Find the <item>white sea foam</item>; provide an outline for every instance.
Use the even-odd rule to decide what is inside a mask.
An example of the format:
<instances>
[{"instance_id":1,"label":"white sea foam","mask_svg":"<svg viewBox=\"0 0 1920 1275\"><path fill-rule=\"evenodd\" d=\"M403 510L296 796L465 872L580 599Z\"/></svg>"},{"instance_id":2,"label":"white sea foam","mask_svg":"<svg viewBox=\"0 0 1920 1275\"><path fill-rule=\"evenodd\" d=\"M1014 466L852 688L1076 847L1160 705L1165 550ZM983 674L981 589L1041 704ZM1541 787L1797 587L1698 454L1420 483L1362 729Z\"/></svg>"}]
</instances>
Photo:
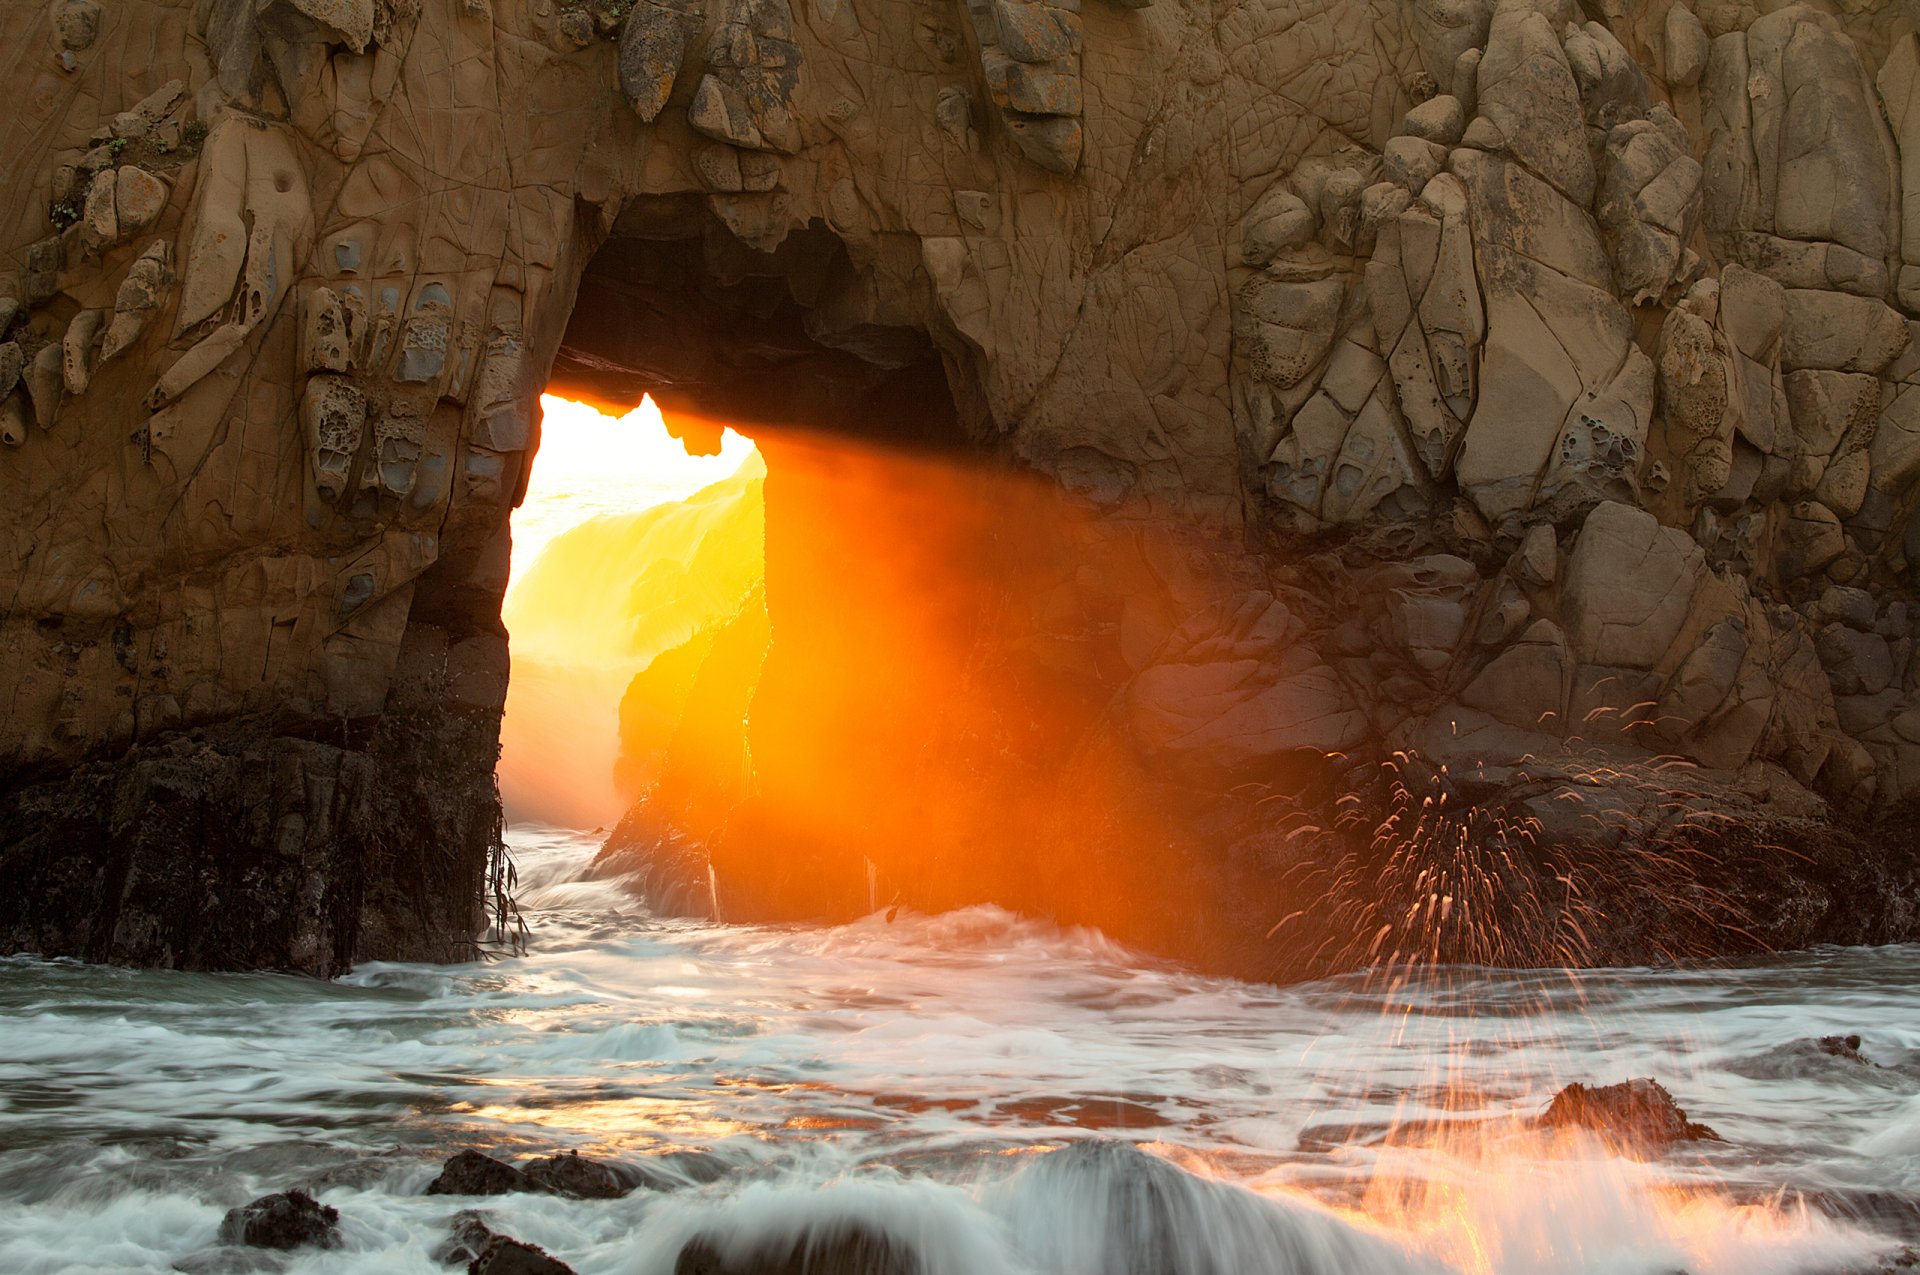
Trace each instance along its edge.
<instances>
[{"instance_id":1,"label":"white sea foam","mask_svg":"<svg viewBox=\"0 0 1920 1275\"><path fill-rule=\"evenodd\" d=\"M259 1194L305 1184L342 1213L343 1247L294 1254L288 1272L439 1271L431 1255L459 1201L421 1194L445 1156L467 1146L510 1157L567 1148L627 1159L697 1147L731 1167L717 1182L603 1202L516 1195L483 1202L498 1229L549 1248L583 1273L666 1273L693 1236L736 1252L857 1226L914 1251L927 1275L1238 1275L1318 1272L1771 1275L1862 1266L1892 1247L1884 1201L1920 1194L1920 948L1828 951L1733 970L1566 973L1441 972L1389 995L1357 977L1285 990L1205 977L1130 954L1104 938L980 907L936 917L883 913L837 929L730 927L652 919L620 882L592 876L592 841L557 830L517 834L534 943L528 956L453 968L374 964L330 985L281 976L144 973L19 958L0 965L0 1272L164 1271L207 1257L224 1211ZM1544 1138L1527 1124L1563 1083L1654 1076L1727 1139L1640 1164L1579 1138ZM1868 1067L1790 1042L1851 1031L1863 1036ZM1101 1146L1048 1150L1096 1136L1148 1146L1152 1159ZM1867 1198L1857 1221L1832 1219Z\"/></svg>"}]
</instances>

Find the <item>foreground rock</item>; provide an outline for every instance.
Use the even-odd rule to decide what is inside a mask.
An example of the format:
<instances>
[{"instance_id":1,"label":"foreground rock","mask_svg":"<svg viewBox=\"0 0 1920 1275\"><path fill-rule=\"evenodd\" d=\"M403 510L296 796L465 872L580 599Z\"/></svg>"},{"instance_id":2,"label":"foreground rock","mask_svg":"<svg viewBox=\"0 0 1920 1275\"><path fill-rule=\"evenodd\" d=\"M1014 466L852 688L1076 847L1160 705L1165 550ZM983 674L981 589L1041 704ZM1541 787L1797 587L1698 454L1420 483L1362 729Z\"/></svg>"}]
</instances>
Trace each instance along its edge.
<instances>
[{"instance_id":1,"label":"foreground rock","mask_svg":"<svg viewBox=\"0 0 1920 1275\"><path fill-rule=\"evenodd\" d=\"M821 1226L787 1238L745 1243L712 1236L697 1236L682 1249L675 1262L674 1275L852 1275L920 1275L924 1263L910 1245L882 1230L860 1222Z\"/></svg>"},{"instance_id":2,"label":"foreground rock","mask_svg":"<svg viewBox=\"0 0 1920 1275\"><path fill-rule=\"evenodd\" d=\"M468 1264L468 1275L574 1275L573 1268L554 1258L539 1247L507 1237L495 1235L488 1243L482 1252Z\"/></svg>"},{"instance_id":3,"label":"foreground rock","mask_svg":"<svg viewBox=\"0 0 1920 1275\"><path fill-rule=\"evenodd\" d=\"M340 1245L338 1209L318 1203L304 1191L297 1190L266 1196L228 1212L221 1223L219 1237L222 1243L283 1250L310 1246L332 1248Z\"/></svg>"},{"instance_id":4,"label":"foreground rock","mask_svg":"<svg viewBox=\"0 0 1920 1275\"><path fill-rule=\"evenodd\" d=\"M1677 1143L1722 1140L1706 1125L1688 1121L1686 1115L1663 1085L1649 1078L1637 1078L1609 1086L1591 1087L1576 1082L1560 1091L1537 1123L1547 1129L1579 1128L1594 1132L1615 1147L1637 1154L1658 1155Z\"/></svg>"}]
</instances>

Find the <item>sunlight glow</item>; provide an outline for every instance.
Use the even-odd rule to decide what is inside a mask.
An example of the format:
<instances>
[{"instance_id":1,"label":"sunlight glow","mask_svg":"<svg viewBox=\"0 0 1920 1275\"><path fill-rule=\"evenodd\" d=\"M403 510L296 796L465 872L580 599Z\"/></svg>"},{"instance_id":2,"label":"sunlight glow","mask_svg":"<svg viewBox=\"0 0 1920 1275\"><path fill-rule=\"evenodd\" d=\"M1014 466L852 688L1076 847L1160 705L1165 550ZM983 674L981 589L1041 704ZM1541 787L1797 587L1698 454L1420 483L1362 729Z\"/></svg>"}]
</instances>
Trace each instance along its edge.
<instances>
[{"instance_id":1,"label":"sunlight glow","mask_svg":"<svg viewBox=\"0 0 1920 1275\"><path fill-rule=\"evenodd\" d=\"M728 428L717 456L692 456L669 431L661 411L649 396L625 416L613 417L590 405L544 394L541 438L525 500L513 517L513 570L510 591L520 583L532 563L555 537L597 515L635 512L648 507L678 501L734 473L755 451L752 441Z\"/></svg>"},{"instance_id":2,"label":"sunlight glow","mask_svg":"<svg viewBox=\"0 0 1920 1275\"><path fill-rule=\"evenodd\" d=\"M545 395L542 437L524 502L514 515L512 572L502 614L512 639L512 670L498 774L509 819L586 828L612 823L631 800L615 783L621 705L634 679L655 657L736 611L761 577L763 536L759 500L763 467L754 443L728 428L718 455L690 456L650 398L619 419L579 403Z\"/></svg>"}]
</instances>

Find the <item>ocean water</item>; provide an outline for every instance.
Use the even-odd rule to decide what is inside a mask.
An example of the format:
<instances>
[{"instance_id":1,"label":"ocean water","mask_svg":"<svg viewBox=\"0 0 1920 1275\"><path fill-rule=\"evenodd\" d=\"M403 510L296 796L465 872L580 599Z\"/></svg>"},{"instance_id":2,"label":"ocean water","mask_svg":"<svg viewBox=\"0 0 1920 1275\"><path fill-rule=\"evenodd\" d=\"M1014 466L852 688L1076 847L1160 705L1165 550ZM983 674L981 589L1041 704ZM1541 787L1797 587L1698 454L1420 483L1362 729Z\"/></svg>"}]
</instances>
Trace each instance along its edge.
<instances>
[{"instance_id":1,"label":"ocean water","mask_svg":"<svg viewBox=\"0 0 1920 1275\"><path fill-rule=\"evenodd\" d=\"M1092 931L1067 931L986 907L937 916L878 914L836 929L735 926L653 917L622 882L592 875L593 840L557 829L514 833L533 941L527 955L456 967L373 964L330 984L285 975L143 972L27 958L0 960L0 1274L161 1271L430 1272L453 1213L478 1206L498 1230L544 1247L584 1275L669 1272L694 1236L724 1256L796 1234L878 1236L924 1275L1397 1275L1426 1272L1754 1275L1882 1269L1920 1234L1920 947L1823 951L1727 969L1516 973L1452 969L1387 987L1361 976L1284 989L1201 976L1127 951ZM506 1158L565 1150L655 1165L670 1186L604 1202L519 1194L477 1201L422 1194L446 1156L468 1147ZM1655 1077L1721 1138L1640 1160L1583 1133L1545 1133L1532 1123L1562 1084ZM342 1247L281 1255L219 1249L217 1229L227 1208L298 1185L341 1211ZM1825 1053L1812 1040L1859 1033L1867 1063Z\"/></svg>"}]
</instances>

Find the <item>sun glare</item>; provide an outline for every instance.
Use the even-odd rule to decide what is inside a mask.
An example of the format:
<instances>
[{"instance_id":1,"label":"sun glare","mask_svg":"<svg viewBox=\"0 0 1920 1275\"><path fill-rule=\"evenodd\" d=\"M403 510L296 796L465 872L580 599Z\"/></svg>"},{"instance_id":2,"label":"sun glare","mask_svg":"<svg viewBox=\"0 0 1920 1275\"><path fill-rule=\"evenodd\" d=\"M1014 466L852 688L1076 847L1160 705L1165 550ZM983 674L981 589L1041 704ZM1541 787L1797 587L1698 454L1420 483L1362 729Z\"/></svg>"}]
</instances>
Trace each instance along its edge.
<instances>
[{"instance_id":1,"label":"sun glare","mask_svg":"<svg viewBox=\"0 0 1920 1275\"><path fill-rule=\"evenodd\" d=\"M728 428L718 455L690 456L682 442L670 433L660 410L649 396L624 416L611 416L592 406L544 394L542 433L525 500L513 518L513 585L517 585L543 549L558 535L598 515L626 513L680 500L736 471L755 450L752 441Z\"/></svg>"},{"instance_id":2,"label":"sun glare","mask_svg":"<svg viewBox=\"0 0 1920 1275\"><path fill-rule=\"evenodd\" d=\"M512 641L512 671L498 774L509 819L587 828L617 820L627 804L615 782L620 707L632 681L656 656L737 610L763 569L758 479L764 474L754 443L729 428L716 455L690 456L650 398L617 419L584 404L545 395L543 429L525 500L514 516L511 583L502 610Z\"/></svg>"}]
</instances>

